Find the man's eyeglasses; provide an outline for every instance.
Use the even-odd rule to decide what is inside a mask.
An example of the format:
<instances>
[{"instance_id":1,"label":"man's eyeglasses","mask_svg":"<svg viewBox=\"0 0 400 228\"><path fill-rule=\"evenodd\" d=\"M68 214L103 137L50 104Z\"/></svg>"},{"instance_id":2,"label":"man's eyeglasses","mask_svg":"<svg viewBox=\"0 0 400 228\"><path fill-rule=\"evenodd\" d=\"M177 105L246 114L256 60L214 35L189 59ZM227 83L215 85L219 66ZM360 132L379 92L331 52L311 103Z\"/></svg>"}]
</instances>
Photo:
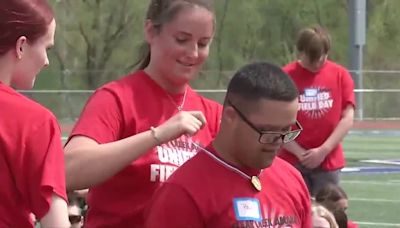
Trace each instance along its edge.
<instances>
[{"instance_id":1,"label":"man's eyeglasses","mask_svg":"<svg viewBox=\"0 0 400 228\"><path fill-rule=\"evenodd\" d=\"M287 132L267 131L262 131L257 128L254 124L249 121L241 111L228 100L228 104L236 111L243 121L249 125L252 129L259 133L259 142L262 144L267 144L276 143L280 138L284 144L292 141L296 139L300 134L303 129L299 122L296 119L296 125L297 129L288 131Z\"/></svg>"},{"instance_id":2,"label":"man's eyeglasses","mask_svg":"<svg viewBox=\"0 0 400 228\"><path fill-rule=\"evenodd\" d=\"M79 215L69 215L69 220L71 224L73 224L78 223L82 221L83 216Z\"/></svg>"}]
</instances>

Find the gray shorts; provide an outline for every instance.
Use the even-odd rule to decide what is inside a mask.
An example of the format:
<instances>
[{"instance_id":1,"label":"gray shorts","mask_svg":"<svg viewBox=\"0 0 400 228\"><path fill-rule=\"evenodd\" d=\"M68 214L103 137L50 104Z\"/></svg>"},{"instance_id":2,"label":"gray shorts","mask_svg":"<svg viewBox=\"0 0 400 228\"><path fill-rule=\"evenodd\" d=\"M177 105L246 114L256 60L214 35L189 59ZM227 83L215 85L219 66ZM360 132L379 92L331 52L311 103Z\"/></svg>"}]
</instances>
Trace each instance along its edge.
<instances>
[{"instance_id":1,"label":"gray shorts","mask_svg":"<svg viewBox=\"0 0 400 228\"><path fill-rule=\"evenodd\" d=\"M330 183L333 184L338 185L339 183L339 176L340 170L327 171L320 168L312 169L308 169L301 165L296 165L296 167L301 173L310 193L311 193L311 196L315 196L319 189Z\"/></svg>"}]
</instances>

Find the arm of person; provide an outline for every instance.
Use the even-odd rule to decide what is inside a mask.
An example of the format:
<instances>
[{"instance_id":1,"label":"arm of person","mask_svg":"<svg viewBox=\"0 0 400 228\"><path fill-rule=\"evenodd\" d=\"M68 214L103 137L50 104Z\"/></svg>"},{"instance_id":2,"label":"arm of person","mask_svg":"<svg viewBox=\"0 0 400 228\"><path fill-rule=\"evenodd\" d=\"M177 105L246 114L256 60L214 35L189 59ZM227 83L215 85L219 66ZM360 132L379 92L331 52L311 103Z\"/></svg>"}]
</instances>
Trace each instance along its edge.
<instances>
[{"instance_id":1,"label":"arm of person","mask_svg":"<svg viewBox=\"0 0 400 228\"><path fill-rule=\"evenodd\" d=\"M40 113L40 121L32 123L27 130L27 138L23 145L23 149L20 150L21 154L13 162L15 176L14 177L15 182L21 197L30 210L38 220L47 221L48 227L69 227L65 181L64 155L62 147L60 129L55 117L50 113Z\"/></svg>"},{"instance_id":2,"label":"arm of person","mask_svg":"<svg viewBox=\"0 0 400 228\"><path fill-rule=\"evenodd\" d=\"M151 130L117 141L109 143L101 144L90 138L83 136L74 136L65 147L66 171L66 176L67 190L69 191L88 188L101 182L109 178L128 165L150 149L158 144L151 134Z\"/></svg>"},{"instance_id":3,"label":"arm of person","mask_svg":"<svg viewBox=\"0 0 400 228\"><path fill-rule=\"evenodd\" d=\"M284 144L283 147L284 148L288 151L294 155L301 161L303 157L303 156L306 152L306 150L295 141L291 141L291 142Z\"/></svg>"},{"instance_id":4,"label":"arm of person","mask_svg":"<svg viewBox=\"0 0 400 228\"><path fill-rule=\"evenodd\" d=\"M45 216L44 215L40 221L40 224L42 228L52 228L56 227L63 228L68 228L70 227L70 223L68 219L68 209L66 201L62 198L55 194L53 194L49 210Z\"/></svg>"},{"instance_id":5,"label":"arm of person","mask_svg":"<svg viewBox=\"0 0 400 228\"><path fill-rule=\"evenodd\" d=\"M193 135L205 125L206 121L204 115L199 111L186 112L182 111L177 114L161 125L153 130L149 130L118 141L101 144L90 138L83 136L74 136L68 143L65 148L66 170L66 176L67 190L72 190L88 188L104 181L111 177L155 146L169 141L178 137L183 134Z\"/></svg>"},{"instance_id":6,"label":"arm of person","mask_svg":"<svg viewBox=\"0 0 400 228\"><path fill-rule=\"evenodd\" d=\"M200 212L194 200L182 187L169 183L165 183L154 195L149 206L145 212L145 228L157 228L161 227L166 228L185 228L189 227L194 228L199 228L206 227L204 223Z\"/></svg>"},{"instance_id":7,"label":"arm of person","mask_svg":"<svg viewBox=\"0 0 400 228\"><path fill-rule=\"evenodd\" d=\"M302 164L306 167L312 169L320 165L325 158L343 139L351 128L353 124L354 116L354 107L352 104L348 104L342 112L341 119L336 127L329 137L325 141L320 147L311 149L306 152Z\"/></svg>"},{"instance_id":8,"label":"arm of person","mask_svg":"<svg viewBox=\"0 0 400 228\"><path fill-rule=\"evenodd\" d=\"M325 152L325 156L331 152L344 138L353 125L354 117L354 105L350 104L346 106L346 107L342 112L342 114L341 119L336 127L330 136L325 141L321 146Z\"/></svg>"}]
</instances>

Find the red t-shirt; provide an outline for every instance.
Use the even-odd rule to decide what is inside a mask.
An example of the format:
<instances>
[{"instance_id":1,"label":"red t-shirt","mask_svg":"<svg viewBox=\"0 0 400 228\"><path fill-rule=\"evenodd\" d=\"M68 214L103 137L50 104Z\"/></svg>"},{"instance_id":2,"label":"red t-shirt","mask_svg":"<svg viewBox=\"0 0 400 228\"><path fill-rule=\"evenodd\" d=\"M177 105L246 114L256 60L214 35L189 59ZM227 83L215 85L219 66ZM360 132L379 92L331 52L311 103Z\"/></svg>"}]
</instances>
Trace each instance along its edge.
<instances>
[{"instance_id":1,"label":"red t-shirt","mask_svg":"<svg viewBox=\"0 0 400 228\"><path fill-rule=\"evenodd\" d=\"M175 228L224 227L279 227L308 228L312 227L310 199L307 188L299 172L291 165L277 157L269 168L263 170L259 176L262 187L260 192L255 189L248 179L219 162L208 154L202 151L176 171L170 179L159 188L146 211L146 228ZM259 170L240 170L250 176L259 174ZM214 149L210 145L207 150L214 154Z\"/></svg>"},{"instance_id":2,"label":"red t-shirt","mask_svg":"<svg viewBox=\"0 0 400 228\"><path fill-rule=\"evenodd\" d=\"M163 182L181 165L195 154L196 148L192 143L192 141L207 145L215 136L219 127L220 118L222 111L222 106L216 102L207 99L199 95L188 87L183 110L198 110L203 112L207 120L207 125L193 137L182 136L174 140L156 147L135 161L111 178L89 190L88 201L89 209L85 226L90 227L142 227L143 221L143 209L157 187ZM163 123L178 112L176 104L181 104L185 94L170 95L150 78L144 71L138 71L119 80L107 84L95 92L86 105L82 114L73 131L71 136L82 135L93 139L101 144L116 141L149 130L151 126L157 126Z\"/></svg>"},{"instance_id":3,"label":"red t-shirt","mask_svg":"<svg viewBox=\"0 0 400 228\"><path fill-rule=\"evenodd\" d=\"M289 74L297 86L300 94L299 97L300 109L297 117L304 130L296 140L299 145L306 149L315 148L321 146L334 130L341 119L342 111L349 105L355 106L354 85L352 78L345 68L331 61L327 61L323 67L316 73L310 71L302 67L300 63L296 61L287 65L282 69ZM332 150L321 164L321 168L325 170L336 170L345 167L345 160L342 145L340 144ZM293 164L298 163L298 159L291 153L282 148L279 156Z\"/></svg>"},{"instance_id":4,"label":"red t-shirt","mask_svg":"<svg viewBox=\"0 0 400 228\"><path fill-rule=\"evenodd\" d=\"M358 228L359 227L358 224L357 224L350 220L348 220L347 227L350 228Z\"/></svg>"},{"instance_id":5,"label":"red t-shirt","mask_svg":"<svg viewBox=\"0 0 400 228\"><path fill-rule=\"evenodd\" d=\"M35 102L18 93L12 88L0 83L0 181L1 185L0 190L0 227L34 227L29 214L32 213L39 219L46 215L50 207L52 194L56 194L66 200L64 160L64 154L62 148L60 132L60 128L54 116L51 112Z\"/></svg>"}]
</instances>

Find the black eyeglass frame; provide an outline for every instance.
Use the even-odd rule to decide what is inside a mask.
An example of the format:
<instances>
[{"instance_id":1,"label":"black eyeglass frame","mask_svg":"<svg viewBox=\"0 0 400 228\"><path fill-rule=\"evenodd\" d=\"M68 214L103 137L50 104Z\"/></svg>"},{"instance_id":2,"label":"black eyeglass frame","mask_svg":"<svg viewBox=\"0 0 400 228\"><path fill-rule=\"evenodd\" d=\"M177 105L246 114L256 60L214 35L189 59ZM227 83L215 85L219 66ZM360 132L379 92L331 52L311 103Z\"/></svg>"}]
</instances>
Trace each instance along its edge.
<instances>
[{"instance_id":1,"label":"black eyeglass frame","mask_svg":"<svg viewBox=\"0 0 400 228\"><path fill-rule=\"evenodd\" d=\"M274 143L279 139L281 139L283 143L288 143L296 139L300 134L303 129L300 123L296 120L296 123L295 123L298 128L298 129L290 131L288 131L284 133L276 131L262 131L260 130L252 123L246 117L239 109L228 100L227 101L227 102L238 114L244 122L248 125L260 135L258 141L262 144L269 144ZM277 136L271 138L274 140L267 141L263 141L263 135L272 136L270 135L275 135ZM287 140L287 136L293 135L294 133L294 136L288 138ZM271 137L266 137L269 138Z\"/></svg>"},{"instance_id":2,"label":"black eyeglass frame","mask_svg":"<svg viewBox=\"0 0 400 228\"><path fill-rule=\"evenodd\" d=\"M79 223L83 220L83 216L81 215L69 215L69 220L71 224L74 224Z\"/></svg>"}]
</instances>

